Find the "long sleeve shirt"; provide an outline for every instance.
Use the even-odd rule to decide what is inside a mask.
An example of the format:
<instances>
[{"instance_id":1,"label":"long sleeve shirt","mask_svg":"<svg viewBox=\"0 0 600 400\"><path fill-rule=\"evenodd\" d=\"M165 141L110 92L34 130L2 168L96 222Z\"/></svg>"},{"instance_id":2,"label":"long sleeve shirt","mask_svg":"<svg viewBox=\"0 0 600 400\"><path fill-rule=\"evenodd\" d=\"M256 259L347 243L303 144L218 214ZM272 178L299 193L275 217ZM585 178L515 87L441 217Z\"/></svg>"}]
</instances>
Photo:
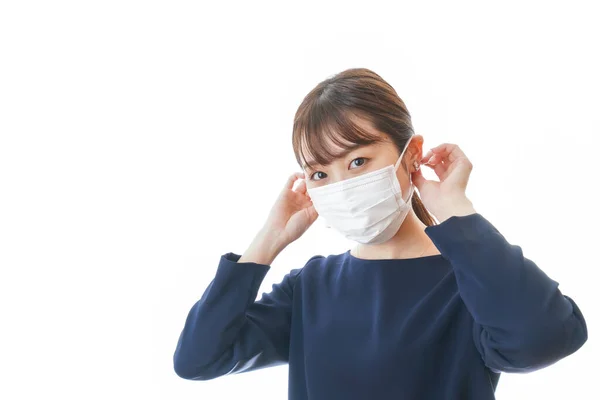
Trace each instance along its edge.
<instances>
[{"instance_id":1,"label":"long sleeve shirt","mask_svg":"<svg viewBox=\"0 0 600 400\"><path fill-rule=\"evenodd\" d=\"M289 362L289 400L372 399L493 399L501 372L530 372L550 365L578 350L587 341L587 328L583 315L573 299L562 294L556 281L550 278L531 260L523 256L521 247L509 243L494 226L479 213L454 217L424 229L441 254L405 259L360 259L347 252L335 255L311 257L303 267L292 270L257 301L258 289L270 266L251 262L238 263L240 255L229 253L222 255L214 279L189 312L174 353L174 370L180 377L192 380L204 380Z\"/></svg>"}]
</instances>

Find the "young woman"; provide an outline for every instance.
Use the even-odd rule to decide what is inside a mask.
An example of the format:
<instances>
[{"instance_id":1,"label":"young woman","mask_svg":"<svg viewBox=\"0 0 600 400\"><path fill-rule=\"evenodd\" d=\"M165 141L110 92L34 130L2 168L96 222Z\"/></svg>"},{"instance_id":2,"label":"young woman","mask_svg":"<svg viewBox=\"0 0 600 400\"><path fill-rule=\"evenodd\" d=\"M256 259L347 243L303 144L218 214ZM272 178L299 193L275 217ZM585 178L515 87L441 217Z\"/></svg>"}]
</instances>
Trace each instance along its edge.
<instances>
[{"instance_id":1,"label":"young woman","mask_svg":"<svg viewBox=\"0 0 600 400\"><path fill-rule=\"evenodd\" d=\"M290 176L259 233L243 255L229 253L222 255L214 278L199 301L190 310L174 354L174 369L182 379L203 380L289 362L289 399L348 399L493 399L500 372L528 372L548 366L578 350L587 340L586 322L574 300L562 294L557 285L532 260L525 258L519 246L508 243L493 225L476 211L464 192L473 166L457 144L441 144L422 155L423 136L414 134L409 112L393 88L375 73L367 69L349 69L322 82L306 96L294 119L293 142L296 159L305 172ZM302 268L294 269L259 300L255 301L261 282L278 254L307 230L319 215L333 228L358 244L342 254L311 257ZM434 170L440 181L425 180L419 169L422 164Z\"/></svg>"}]
</instances>

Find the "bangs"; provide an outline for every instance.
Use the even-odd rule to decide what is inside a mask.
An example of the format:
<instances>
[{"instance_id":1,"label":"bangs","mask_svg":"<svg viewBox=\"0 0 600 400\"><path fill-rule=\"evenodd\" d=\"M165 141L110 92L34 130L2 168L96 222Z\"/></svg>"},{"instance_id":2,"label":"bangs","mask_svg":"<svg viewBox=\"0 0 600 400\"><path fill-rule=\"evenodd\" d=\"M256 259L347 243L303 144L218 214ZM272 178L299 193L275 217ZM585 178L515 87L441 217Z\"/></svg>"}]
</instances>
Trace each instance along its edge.
<instances>
[{"instance_id":1,"label":"bangs","mask_svg":"<svg viewBox=\"0 0 600 400\"><path fill-rule=\"evenodd\" d=\"M313 107L303 117L296 121L293 136L293 144L298 163L303 167L310 167L316 164L326 166L336 159L359 147L385 141L385 136L375 132L370 119L360 112L342 111L336 108L331 104L325 104L321 103L321 107ZM370 130L366 130L361 124L357 123L357 119L361 119L362 125L371 126Z\"/></svg>"}]
</instances>

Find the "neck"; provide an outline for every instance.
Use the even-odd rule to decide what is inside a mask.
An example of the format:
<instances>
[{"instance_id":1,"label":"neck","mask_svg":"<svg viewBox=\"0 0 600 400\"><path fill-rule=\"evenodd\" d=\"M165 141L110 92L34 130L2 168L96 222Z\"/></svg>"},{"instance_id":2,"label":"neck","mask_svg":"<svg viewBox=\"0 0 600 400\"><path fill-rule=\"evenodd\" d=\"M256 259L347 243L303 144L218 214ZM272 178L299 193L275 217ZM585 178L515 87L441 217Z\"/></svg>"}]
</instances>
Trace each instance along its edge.
<instances>
[{"instance_id":1,"label":"neck","mask_svg":"<svg viewBox=\"0 0 600 400\"><path fill-rule=\"evenodd\" d=\"M359 258L368 259L396 259L415 258L425 256L440 254L440 253L426 233L424 231L426 225L421 222L412 208L407 215L396 235L386 242L378 244L358 244L352 253L356 255L358 249L358 254Z\"/></svg>"}]
</instances>

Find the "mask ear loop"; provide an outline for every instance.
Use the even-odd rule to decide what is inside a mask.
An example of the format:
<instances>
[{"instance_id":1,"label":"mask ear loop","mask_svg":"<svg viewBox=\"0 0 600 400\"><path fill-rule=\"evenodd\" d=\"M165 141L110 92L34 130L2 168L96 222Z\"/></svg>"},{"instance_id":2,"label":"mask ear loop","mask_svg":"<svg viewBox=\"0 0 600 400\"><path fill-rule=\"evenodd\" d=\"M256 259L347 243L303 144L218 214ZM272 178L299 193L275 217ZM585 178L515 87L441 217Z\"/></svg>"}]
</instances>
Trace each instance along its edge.
<instances>
[{"instance_id":1,"label":"mask ear loop","mask_svg":"<svg viewBox=\"0 0 600 400\"><path fill-rule=\"evenodd\" d=\"M395 171L397 171L397 169L400 164L404 154L408 148L411 141L415 135L411 135L411 136L408 140L396 163L394 167Z\"/></svg>"},{"instance_id":2,"label":"mask ear loop","mask_svg":"<svg viewBox=\"0 0 600 400\"><path fill-rule=\"evenodd\" d=\"M406 200L404 201L408 204L411 200L412 196L414 192L414 185L412 181L412 175L408 169L407 172L409 177L410 185L409 193L410 192ZM404 154L408 147L410 142L414 136L413 134L409 139L396 163L393 170L397 171L397 169L400 164Z\"/></svg>"}]
</instances>

